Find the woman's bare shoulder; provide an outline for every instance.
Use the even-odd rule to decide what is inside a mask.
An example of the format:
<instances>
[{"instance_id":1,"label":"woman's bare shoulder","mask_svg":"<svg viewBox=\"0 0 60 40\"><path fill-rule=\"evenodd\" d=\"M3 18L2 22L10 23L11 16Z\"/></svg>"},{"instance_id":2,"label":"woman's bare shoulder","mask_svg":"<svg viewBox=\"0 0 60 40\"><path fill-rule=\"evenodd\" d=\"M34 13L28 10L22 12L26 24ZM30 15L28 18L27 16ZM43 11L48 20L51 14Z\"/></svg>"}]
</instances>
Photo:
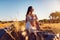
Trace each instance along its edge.
<instances>
[{"instance_id":1,"label":"woman's bare shoulder","mask_svg":"<svg viewBox=\"0 0 60 40\"><path fill-rule=\"evenodd\" d=\"M32 16L36 16L36 14L32 14Z\"/></svg>"}]
</instances>

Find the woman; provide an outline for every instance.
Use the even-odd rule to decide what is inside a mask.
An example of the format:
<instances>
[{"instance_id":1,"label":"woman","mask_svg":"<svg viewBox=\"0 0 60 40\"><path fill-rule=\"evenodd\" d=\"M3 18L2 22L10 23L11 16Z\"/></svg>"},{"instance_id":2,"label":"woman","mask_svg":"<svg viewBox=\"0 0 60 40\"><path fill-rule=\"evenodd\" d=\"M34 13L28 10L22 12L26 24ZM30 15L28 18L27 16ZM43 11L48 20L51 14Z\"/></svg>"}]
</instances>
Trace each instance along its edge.
<instances>
[{"instance_id":1,"label":"woman","mask_svg":"<svg viewBox=\"0 0 60 40\"><path fill-rule=\"evenodd\" d=\"M29 6L28 9L26 16L26 30L29 31L30 29L30 32L34 32L33 31L38 29L39 25L38 21L36 20L38 19L36 15L34 14L33 13L34 10L32 6Z\"/></svg>"},{"instance_id":2,"label":"woman","mask_svg":"<svg viewBox=\"0 0 60 40\"><path fill-rule=\"evenodd\" d=\"M26 30L29 30L30 26L31 28L32 17L32 13L33 11L32 6L29 6L26 16Z\"/></svg>"},{"instance_id":3,"label":"woman","mask_svg":"<svg viewBox=\"0 0 60 40\"><path fill-rule=\"evenodd\" d=\"M36 27L34 29L33 26L34 26L34 22L33 22L33 12L34 10L32 6L30 6L28 7L27 14L26 14L26 31L28 36L28 40L31 40L32 39L32 40L36 40L36 38L33 32L33 30L35 30L36 29ZM31 36L33 36L32 38ZM32 35L33 34L33 35Z\"/></svg>"},{"instance_id":4,"label":"woman","mask_svg":"<svg viewBox=\"0 0 60 40\"><path fill-rule=\"evenodd\" d=\"M34 32L37 30L38 30L39 26L39 24L37 20L38 20L37 16L34 14L33 13L34 10L32 6L29 6L27 11L26 18L26 28L27 34L28 36L32 36L32 34L34 34L33 37L34 35L33 40L36 40L35 37L36 36ZM30 35L30 33L31 33L31 34ZM29 39L29 38L28 37L28 39ZM32 39L32 38L31 37L31 39Z\"/></svg>"}]
</instances>

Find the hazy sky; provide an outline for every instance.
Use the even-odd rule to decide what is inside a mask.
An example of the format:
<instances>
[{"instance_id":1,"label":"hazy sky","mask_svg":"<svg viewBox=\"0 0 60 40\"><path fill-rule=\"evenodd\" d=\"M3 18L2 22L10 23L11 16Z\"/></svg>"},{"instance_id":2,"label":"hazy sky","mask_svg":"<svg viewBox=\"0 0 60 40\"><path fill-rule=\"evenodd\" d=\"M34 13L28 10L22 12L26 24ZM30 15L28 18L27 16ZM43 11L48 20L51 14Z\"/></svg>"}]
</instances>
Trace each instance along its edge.
<instances>
[{"instance_id":1,"label":"hazy sky","mask_svg":"<svg viewBox=\"0 0 60 40\"><path fill-rule=\"evenodd\" d=\"M33 6L34 9L34 13L38 16L38 19L48 19L51 12L58 11L60 11L60 0L0 0L0 20L16 20L16 18L19 20L24 20L25 18L26 13L29 6Z\"/></svg>"}]
</instances>

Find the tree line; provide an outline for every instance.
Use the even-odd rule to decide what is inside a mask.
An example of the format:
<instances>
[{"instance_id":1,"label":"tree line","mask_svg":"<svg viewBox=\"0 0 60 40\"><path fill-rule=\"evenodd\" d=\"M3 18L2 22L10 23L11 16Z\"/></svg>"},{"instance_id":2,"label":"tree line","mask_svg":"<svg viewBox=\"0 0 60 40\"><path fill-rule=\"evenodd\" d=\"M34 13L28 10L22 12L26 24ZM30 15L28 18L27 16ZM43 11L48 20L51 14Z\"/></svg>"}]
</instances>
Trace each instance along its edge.
<instances>
[{"instance_id":1,"label":"tree line","mask_svg":"<svg viewBox=\"0 0 60 40\"><path fill-rule=\"evenodd\" d=\"M39 22L50 23L60 23L60 12L52 12L51 14L50 12L49 18L51 19L47 19L39 20Z\"/></svg>"}]
</instances>

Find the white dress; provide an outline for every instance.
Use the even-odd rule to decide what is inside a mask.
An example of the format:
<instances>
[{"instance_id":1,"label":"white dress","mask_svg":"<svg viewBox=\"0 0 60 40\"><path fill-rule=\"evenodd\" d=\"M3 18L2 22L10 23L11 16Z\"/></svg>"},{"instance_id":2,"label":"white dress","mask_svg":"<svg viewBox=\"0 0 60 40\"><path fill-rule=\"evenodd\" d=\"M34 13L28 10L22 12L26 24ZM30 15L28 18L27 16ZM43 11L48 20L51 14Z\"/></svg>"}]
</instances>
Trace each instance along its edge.
<instances>
[{"instance_id":1,"label":"white dress","mask_svg":"<svg viewBox=\"0 0 60 40\"><path fill-rule=\"evenodd\" d=\"M26 30L29 30L31 26L30 22L27 22L26 25Z\"/></svg>"},{"instance_id":2,"label":"white dress","mask_svg":"<svg viewBox=\"0 0 60 40\"><path fill-rule=\"evenodd\" d=\"M26 28L26 30L29 30L31 26L30 21L31 19L32 21L32 17L30 16L31 17L27 17Z\"/></svg>"},{"instance_id":3,"label":"white dress","mask_svg":"<svg viewBox=\"0 0 60 40\"><path fill-rule=\"evenodd\" d=\"M31 20L34 20L31 16L29 17L27 17L26 28L26 30L30 30L28 31L32 32L36 31L36 27L33 27L30 23Z\"/></svg>"}]
</instances>

